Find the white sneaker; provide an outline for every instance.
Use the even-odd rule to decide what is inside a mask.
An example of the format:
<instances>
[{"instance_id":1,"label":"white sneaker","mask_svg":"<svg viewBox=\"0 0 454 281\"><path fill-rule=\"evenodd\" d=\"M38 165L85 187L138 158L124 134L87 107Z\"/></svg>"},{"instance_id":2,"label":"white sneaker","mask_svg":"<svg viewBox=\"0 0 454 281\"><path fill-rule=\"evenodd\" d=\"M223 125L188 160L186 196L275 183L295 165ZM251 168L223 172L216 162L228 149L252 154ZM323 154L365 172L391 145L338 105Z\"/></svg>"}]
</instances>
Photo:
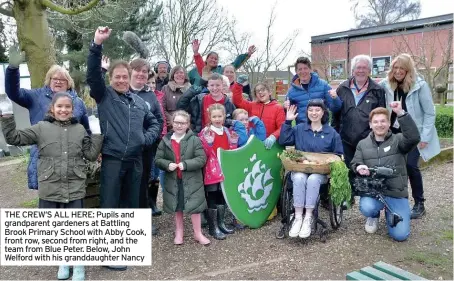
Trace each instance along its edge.
<instances>
[{"instance_id":1,"label":"white sneaker","mask_svg":"<svg viewBox=\"0 0 454 281\"><path fill-rule=\"evenodd\" d=\"M368 233L372 234L376 232L378 230L378 226L379 218L374 218L368 217L366 221L365 227L365 231Z\"/></svg>"},{"instance_id":2,"label":"white sneaker","mask_svg":"<svg viewBox=\"0 0 454 281\"><path fill-rule=\"evenodd\" d=\"M301 218L295 218L295 220L294 220L291 228L289 232L289 236L295 238L293 237L297 237L301 229L301 227L303 223L303 219Z\"/></svg>"},{"instance_id":3,"label":"white sneaker","mask_svg":"<svg viewBox=\"0 0 454 281\"><path fill-rule=\"evenodd\" d=\"M301 229L299 233L299 237L302 238L306 238L310 236L311 234L312 224L313 220L313 216L305 216Z\"/></svg>"}]
</instances>

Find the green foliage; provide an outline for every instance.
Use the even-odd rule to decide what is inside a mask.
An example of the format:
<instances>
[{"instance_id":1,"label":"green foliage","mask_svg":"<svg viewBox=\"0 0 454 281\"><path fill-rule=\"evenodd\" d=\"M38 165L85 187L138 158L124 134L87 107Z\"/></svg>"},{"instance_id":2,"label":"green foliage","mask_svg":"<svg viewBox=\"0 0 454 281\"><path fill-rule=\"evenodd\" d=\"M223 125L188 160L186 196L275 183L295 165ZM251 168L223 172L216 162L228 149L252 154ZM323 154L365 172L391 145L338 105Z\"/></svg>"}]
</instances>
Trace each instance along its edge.
<instances>
[{"instance_id":1,"label":"green foliage","mask_svg":"<svg viewBox=\"0 0 454 281\"><path fill-rule=\"evenodd\" d=\"M437 131L439 137L450 138L454 137L453 136L453 124L454 126L453 118L452 107L444 107L440 111L437 107L437 112L436 117L435 124Z\"/></svg>"},{"instance_id":2,"label":"green foliage","mask_svg":"<svg viewBox=\"0 0 454 281\"><path fill-rule=\"evenodd\" d=\"M158 18L162 10L162 4L155 4L155 1L143 0L111 0L102 5L98 6L82 14L74 16L67 16L54 12L50 12L49 19L49 24L52 33L55 39L55 47L60 51L57 59L59 63L69 60L70 68L70 73L75 82L77 93L81 92L85 81L85 67L89 47L93 39L95 29L99 26L107 26L112 29L112 33L110 37L103 45L103 54L109 56L112 60L119 59L129 60L135 55L135 51L128 44L123 41L122 36L124 31L130 31L134 32L141 38L143 42L147 42L151 40L149 36L151 32L158 24ZM68 52L61 52L66 49Z\"/></svg>"},{"instance_id":3,"label":"green foliage","mask_svg":"<svg viewBox=\"0 0 454 281\"><path fill-rule=\"evenodd\" d=\"M25 208L36 208L38 207L39 199L40 198L37 198L33 199L29 201L22 202L20 207Z\"/></svg>"},{"instance_id":4,"label":"green foliage","mask_svg":"<svg viewBox=\"0 0 454 281\"><path fill-rule=\"evenodd\" d=\"M347 202L348 206L351 198L351 187L348 175L349 170L343 161L337 161L330 163L330 188L329 192L335 206L340 206L343 202Z\"/></svg>"},{"instance_id":5,"label":"green foliage","mask_svg":"<svg viewBox=\"0 0 454 281\"><path fill-rule=\"evenodd\" d=\"M453 116L454 110L453 112L454 107L452 106L445 106L437 105L436 108L436 114L441 114Z\"/></svg>"},{"instance_id":6,"label":"green foliage","mask_svg":"<svg viewBox=\"0 0 454 281\"><path fill-rule=\"evenodd\" d=\"M6 63L8 62L8 58L6 55L6 39L4 29L5 29L4 26L2 19L0 17L0 63Z\"/></svg>"}]
</instances>

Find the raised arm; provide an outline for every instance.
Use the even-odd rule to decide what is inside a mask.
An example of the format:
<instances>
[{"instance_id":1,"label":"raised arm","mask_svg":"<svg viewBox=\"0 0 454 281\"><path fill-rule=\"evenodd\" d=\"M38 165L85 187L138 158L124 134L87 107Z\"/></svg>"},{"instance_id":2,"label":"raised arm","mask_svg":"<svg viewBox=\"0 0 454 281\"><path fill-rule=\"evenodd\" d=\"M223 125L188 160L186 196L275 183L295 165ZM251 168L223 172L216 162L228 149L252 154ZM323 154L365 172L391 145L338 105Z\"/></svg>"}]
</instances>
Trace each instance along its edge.
<instances>
[{"instance_id":1,"label":"raised arm","mask_svg":"<svg viewBox=\"0 0 454 281\"><path fill-rule=\"evenodd\" d=\"M20 77L19 68L14 66L9 65L6 70L5 75L5 91L8 97L13 101L19 105L25 108L30 108L33 102L32 96L37 94L37 89L28 90L26 89L20 88Z\"/></svg>"},{"instance_id":2,"label":"raised arm","mask_svg":"<svg viewBox=\"0 0 454 281\"><path fill-rule=\"evenodd\" d=\"M200 41L196 39L194 40L193 40L192 44L194 56L194 61L196 65L197 72L198 72L201 77L203 69L205 65L205 64L202 57L199 52L200 42Z\"/></svg>"},{"instance_id":3,"label":"raised arm","mask_svg":"<svg viewBox=\"0 0 454 281\"><path fill-rule=\"evenodd\" d=\"M90 47L87 62L87 78L86 76L87 83L90 87L90 96L99 104L102 100L106 93L106 87L103 74L101 65L102 55L102 45L103 41L107 39L110 35L111 31L108 27L98 27L96 31L92 46Z\"/></svg>"},{"instance_id":4,"label":"raised arm","mask_svg":"<svg viewBox=\"0 0 454 281\"><path fill-rule=\"evenodd\" d=\"M291 146L295 145L295 135L297 126L296 126L292 128L292 123L297 117L298 113L295 112L297 112L297 108L295 105L291 105L288 109L286 115L286 119L285 123L282 124L279 137L278 139L278 143L283 146Z\"/></svg>"},{"instance_id":5,"label":"raised arm","mask_svg":"<svg viewBox=\"0 0 454 281\"><path fill-rule=\"evenodd\" d=\"M241 108L247 111L248 111L249 114L251 114L252 104L253 103L245 99L244 98L242 94L242 87L238 84L234 84L234 85L231 90L232 92L232 99L233 103L237 108Z\"/></svg>"},{"instance_id":6,"label":"raised arm","mask_svg":"<svg viewBox=\"0 0 454 281\"><path fill-rule=\"evenodd\" d=\"M236 70L240 68L253 54L256 50L256 48L254 45L250 45L252 46L249 46L248 51L247 53L238 55L237 57L232 63Z\"/></svg>"},{"instance_id":7,"label":"raised arm","mask_svg":"<svg viewBox=\"0 0 454 281\"><path fill-rule=\"evenodd\" d=\"M342 101L341 100L338 96L336 90L332 89L327 83L325 86L325 100L327 101L328 107L333 113L337 112L341 109L342 105Z\"/></svg>"},{"instance_id":8,"label":"raised arm","mask_svg":"<svg viewBox=\"0 0 454 281\"><path fill-rule=\"evenodd\" d=\"M2 129L5 139L6 143L11 145L20 146L30 145L38 143L40 132L40 127L41 127L40 123L34 125L28 128L21 130L16 130L16 124L13 116L9 116L7 117L1 117Z\"/></svg>"}]
</instances>

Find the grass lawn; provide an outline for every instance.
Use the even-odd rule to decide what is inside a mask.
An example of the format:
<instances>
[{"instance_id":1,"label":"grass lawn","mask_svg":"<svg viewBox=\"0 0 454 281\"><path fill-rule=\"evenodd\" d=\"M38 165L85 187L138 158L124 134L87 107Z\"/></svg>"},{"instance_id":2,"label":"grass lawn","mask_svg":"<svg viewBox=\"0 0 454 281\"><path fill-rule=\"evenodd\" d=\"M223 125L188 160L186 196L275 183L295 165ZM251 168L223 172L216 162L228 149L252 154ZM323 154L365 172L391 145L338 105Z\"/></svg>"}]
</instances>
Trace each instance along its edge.
<instances>
[{"instance_id":1,"label":"grass lawn","mask_svg":"<svg viewBox=\"0 0 454 281\"><path fill-rule=\"evenodd\" d=\"M436 113L439 114L445 114L453 116L451 115L453 115L453 111L454 107L452 106L446 106L436 105Z\"/></svg>"}]
</instances>

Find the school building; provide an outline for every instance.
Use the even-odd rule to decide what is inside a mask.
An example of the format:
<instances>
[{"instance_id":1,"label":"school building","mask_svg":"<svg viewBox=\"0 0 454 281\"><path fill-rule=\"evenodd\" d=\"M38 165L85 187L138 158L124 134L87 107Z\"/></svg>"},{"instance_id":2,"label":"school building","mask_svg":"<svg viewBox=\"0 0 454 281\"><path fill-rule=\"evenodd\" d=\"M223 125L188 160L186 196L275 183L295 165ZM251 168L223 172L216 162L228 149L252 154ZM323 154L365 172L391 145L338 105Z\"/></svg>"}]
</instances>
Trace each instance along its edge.
<instances>
[{"instance_id":1,"label":"school building","mask_svg":"<svg viewBox=\"0 0 454 281\"><path fill-rule=\"evenodd\" d=\"M452 98L452 70L453 14L448 14L437 16L373 27L354 29L328 34L319 35L311 37L311 56L313 67L321 77L337 85L351 74L351 59L357 55L364 54L371 56L373 61L372 77L379 80L385 76L390 67L390 63L395 56L401 53L408 53L413 56L420 73L424 75L428 71L432 72L433 86L448 81L448 100Z\"/></svg>"}]
</instances>

